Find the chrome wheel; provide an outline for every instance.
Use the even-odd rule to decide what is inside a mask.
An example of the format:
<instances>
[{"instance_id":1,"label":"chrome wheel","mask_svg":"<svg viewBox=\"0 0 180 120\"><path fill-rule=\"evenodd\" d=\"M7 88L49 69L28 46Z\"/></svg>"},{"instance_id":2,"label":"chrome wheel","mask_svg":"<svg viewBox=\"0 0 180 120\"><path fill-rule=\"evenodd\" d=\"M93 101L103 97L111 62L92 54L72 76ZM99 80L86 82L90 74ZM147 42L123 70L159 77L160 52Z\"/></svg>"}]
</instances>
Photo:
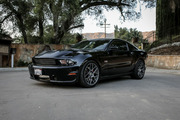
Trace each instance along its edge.
<instances>
[{"instance_id":1,"label":"chrome wheel","mask_svg":"<svg viewBox=\"0 0 180 120\"><path fill-rule=\"evenodd\" d=\"M91 63L87 64L84 70L84 78L86 83L91 86L95 85L98 81L99 79L99 70L98 66L94 63Z\"/></svg>"}]
</instances>

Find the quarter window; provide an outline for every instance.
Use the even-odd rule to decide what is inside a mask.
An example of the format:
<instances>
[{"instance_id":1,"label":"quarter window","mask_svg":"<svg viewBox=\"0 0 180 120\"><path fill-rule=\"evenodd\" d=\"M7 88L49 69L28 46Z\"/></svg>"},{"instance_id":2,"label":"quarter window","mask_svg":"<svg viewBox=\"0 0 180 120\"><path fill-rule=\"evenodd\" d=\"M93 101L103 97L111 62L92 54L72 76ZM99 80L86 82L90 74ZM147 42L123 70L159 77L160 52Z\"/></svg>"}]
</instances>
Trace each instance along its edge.
<instances>
[{"instance_id":1,"label":"quarter window","mask_svg":"<svg viewBox=\"0 0 180 120\"><path fill-rule=\"evenodd\" d=\"M130 44L128 44L130 51L137 51L138 49L134 46Z\"/></svg>"}]
</instances>

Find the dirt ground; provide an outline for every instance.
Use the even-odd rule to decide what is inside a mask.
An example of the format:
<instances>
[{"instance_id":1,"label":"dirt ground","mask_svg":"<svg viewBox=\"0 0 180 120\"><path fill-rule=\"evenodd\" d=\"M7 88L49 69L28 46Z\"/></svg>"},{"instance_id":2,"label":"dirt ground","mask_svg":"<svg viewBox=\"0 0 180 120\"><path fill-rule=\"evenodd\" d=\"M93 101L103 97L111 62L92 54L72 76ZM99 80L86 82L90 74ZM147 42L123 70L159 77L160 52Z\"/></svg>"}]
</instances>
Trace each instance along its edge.
<instances>
[{"instance_id":1,"label":"dirt ground","mask_svg":"<svg viewBox=\"0 0 180 120\"><path fill-rule=\"evenodd\" d=\"M178 46L175 46L171 47L167 47L155 50L156 51L149 52L149 54L160 55L180 55L180 47Z\"/></svg>"}]
</instances>

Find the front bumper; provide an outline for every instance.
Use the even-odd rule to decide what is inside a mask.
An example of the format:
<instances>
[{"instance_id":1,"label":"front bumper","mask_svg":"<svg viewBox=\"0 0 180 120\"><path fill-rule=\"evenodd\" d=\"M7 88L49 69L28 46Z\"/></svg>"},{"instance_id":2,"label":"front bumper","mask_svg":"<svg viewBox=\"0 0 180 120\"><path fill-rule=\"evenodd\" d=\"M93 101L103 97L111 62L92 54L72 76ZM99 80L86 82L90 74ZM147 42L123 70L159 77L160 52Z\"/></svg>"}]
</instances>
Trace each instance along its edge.
<instances>
[{"instance_id":1,"label":"front bumper","mask_svg":"<svg viewBox=\"0 0 180 120\"><path fill-rule=\"evenodd\" d=\"M78 78L78 74L79 68L78 66L38 66L31 64L28 66L29 70L30 78L34 80L45 82L49 82L64 83L71 83L76 82ZM35 69L40 69L42 71L42 75L35 75Z\"/></svg>"}]
</instances>

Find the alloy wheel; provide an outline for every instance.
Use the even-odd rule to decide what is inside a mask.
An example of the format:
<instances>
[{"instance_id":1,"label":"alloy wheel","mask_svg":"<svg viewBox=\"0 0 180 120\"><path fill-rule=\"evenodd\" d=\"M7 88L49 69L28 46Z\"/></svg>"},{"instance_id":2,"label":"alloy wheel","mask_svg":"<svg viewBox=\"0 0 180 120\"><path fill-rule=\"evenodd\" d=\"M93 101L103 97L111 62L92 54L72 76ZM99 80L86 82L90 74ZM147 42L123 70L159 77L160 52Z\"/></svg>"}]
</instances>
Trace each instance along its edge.
<instances>
[{"instance_id":1,"label":"alloy wheel","mask_svg":"<svg viewBox=\"0 0 180 120\"><path fill-rule=\"evenodd\" d=\"M140 62L138 67L137 76L138 74L139 78L142 78L144 76L145 72L145 66L143 62Z\"/></svg>"},{"instance_id":2,"label":"alloy wheel","mask_svg":"<svg viewBox=\"0 0 180 120\"><path fill-rule=\"evenodd\" d=\"M99 67L94 63L88 63L85 68L84 71L84 79L86 83L87 84L91 86L93 86L98 82L99 78Z\"/></svg>"}]
</instances>

